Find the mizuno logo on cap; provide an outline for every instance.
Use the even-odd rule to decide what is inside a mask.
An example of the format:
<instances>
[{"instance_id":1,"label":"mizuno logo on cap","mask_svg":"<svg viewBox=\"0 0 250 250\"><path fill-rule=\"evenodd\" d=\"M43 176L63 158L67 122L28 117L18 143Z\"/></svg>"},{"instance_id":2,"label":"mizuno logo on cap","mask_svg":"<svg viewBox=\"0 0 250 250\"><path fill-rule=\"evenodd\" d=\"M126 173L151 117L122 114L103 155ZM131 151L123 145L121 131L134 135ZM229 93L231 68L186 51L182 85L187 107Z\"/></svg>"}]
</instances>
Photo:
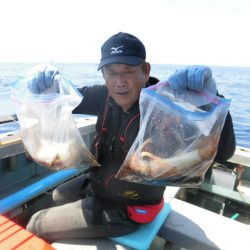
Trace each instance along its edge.
<instances>
[{"instance_id":1,"label":"mizuno logo on cap","mask_svg":"<svg viewBox=\"0 0 250 250\"><path fill-rule=\"evenodd\" d=\"M113 47L109 50L111 50L110 54L118 54L124 52L120 49L124 47L125 46L120 46L118 47Z\"/></svg>"}]
</instances>

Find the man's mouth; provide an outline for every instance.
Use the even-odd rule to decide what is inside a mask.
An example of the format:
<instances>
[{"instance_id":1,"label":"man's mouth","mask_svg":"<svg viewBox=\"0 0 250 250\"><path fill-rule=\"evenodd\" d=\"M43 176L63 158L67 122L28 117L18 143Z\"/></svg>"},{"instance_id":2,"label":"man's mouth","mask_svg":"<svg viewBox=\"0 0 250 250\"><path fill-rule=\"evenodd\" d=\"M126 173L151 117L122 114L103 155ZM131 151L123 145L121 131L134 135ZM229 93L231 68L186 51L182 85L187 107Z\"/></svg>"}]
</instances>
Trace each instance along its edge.
<instances>
[{"instance_id":1,"label":"man's mouth","mask_svg":"<svg viewBox=\"0 0 250 250\"><path fill-rule=\"evenodd\" d=\"M125 92L117 92L116 94L120 96L124 96L129 94L129 92L127 91Z\"/></svg>"}]
</instances>

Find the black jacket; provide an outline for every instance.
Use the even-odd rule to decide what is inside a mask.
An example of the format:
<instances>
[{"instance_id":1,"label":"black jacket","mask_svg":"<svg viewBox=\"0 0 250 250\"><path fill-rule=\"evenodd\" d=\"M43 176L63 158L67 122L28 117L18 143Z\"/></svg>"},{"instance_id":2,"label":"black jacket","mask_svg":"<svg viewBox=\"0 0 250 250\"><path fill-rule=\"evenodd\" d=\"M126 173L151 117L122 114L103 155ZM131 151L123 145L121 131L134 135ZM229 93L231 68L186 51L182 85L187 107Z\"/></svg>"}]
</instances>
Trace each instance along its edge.
<instances>
[{"instance_id":1,"label":"black jacket","mask_svg":"<svg viewBox=\"0 0 250 250\"><path fill-rule=\"evenodd\" d=\"M114 178L114 176L120 168L126 156L129 149L137 135L139 129L140 115L138 102L133 105L128 112L123 112L121 108L115 103L113 99L108 96L108 92L105 85L98 85L90 87L85 87L80 90L84 97L81 104L74 110L74 113L84 113L98 116L96 127L96 135L93 142L92 148L92 152L96 157L101 166L101 167L94 170L91 174L91 179L92 187L97 195L105 199L117 202L121 204L132 205L155 204L161 202L165 188L164 186L153 186L118 180Z\"/></svg>"}]
</instances>

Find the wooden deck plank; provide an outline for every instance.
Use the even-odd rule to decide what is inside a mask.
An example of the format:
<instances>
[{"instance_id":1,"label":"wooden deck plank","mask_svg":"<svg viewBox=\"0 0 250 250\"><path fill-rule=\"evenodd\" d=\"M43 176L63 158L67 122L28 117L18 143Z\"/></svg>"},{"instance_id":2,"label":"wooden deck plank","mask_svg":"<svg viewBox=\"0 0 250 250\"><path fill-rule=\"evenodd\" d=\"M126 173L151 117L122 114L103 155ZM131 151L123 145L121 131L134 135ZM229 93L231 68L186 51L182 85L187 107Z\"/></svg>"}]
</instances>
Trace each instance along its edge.
<instances>
[{"instance_id":1,"label":"wooden deck plank","mask_svg":"<svg viewBox=\"0 0 250 250\"><path fill-rule=\"evenodd\" d=\"M0 215L0 249L3 250L54 250L56 249L43 240L34 235L7 218L3 216Z\"/></svg>"}]
</instances>

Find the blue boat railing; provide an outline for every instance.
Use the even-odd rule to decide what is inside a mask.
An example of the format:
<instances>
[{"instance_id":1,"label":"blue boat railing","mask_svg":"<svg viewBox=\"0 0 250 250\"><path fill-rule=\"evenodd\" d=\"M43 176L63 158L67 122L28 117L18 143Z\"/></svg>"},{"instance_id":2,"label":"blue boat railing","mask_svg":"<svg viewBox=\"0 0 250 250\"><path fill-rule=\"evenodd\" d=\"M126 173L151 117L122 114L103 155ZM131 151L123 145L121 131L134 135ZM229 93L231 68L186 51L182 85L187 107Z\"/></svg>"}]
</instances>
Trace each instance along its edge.
<instances>
[{"instance_id":1,"label":"blue boat railing","mask_svg":"<svg viewBox=\"0 0 250 250\"><path fill-rule=\"evenodd\" d=\"M0 214L3 214L15 208L36 197L50 189L63 182L64 181L81 173L80 169L75 169L71 168L73 169L61 170L56 172L51 174L52 175L47 176L40 180L14 193L0 200Z\"/></svg>"}]
</instances>

